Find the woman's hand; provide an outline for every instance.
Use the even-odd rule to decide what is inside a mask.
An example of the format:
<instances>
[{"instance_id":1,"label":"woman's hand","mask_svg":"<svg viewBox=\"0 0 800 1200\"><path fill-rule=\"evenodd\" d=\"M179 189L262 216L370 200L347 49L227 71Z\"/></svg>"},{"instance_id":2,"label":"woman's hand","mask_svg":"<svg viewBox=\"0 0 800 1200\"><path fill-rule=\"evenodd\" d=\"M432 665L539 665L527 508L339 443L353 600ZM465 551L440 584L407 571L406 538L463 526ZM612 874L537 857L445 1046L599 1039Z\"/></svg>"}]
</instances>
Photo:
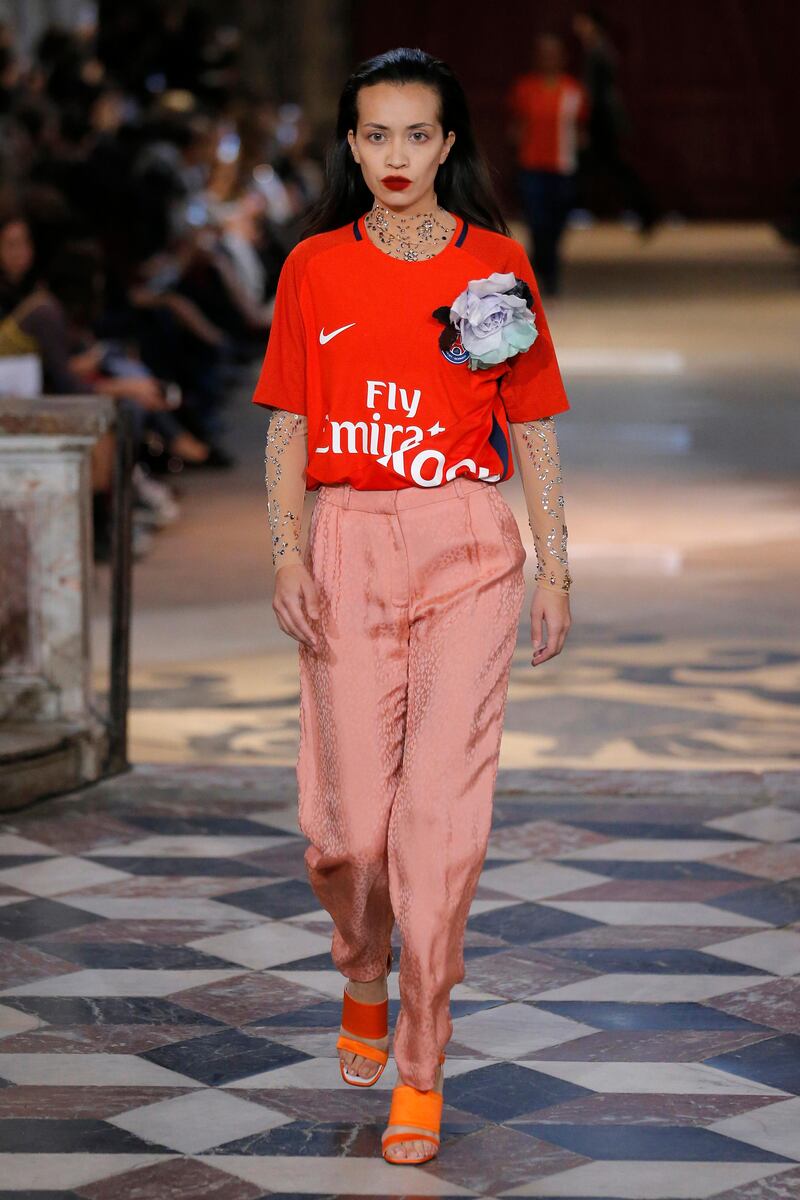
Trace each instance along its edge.
<instances>
[{"instance_id":1,"label":"woman's hand","mask_svg":"<svg viewBox=\"0 0 800 1200\"><path fill-rule=\"evenodd\" d=\"M560 653L571 625L571 618L568 594L537 587L534 593L531 609L531 631L534 654L531 662L535 667ZM547 641L543 643L542 620L546 623Z\"/></svg>"},{"instance_id":2,"label":"woman's hand","mask_svg":"<svg viewBox=\"0 0 800 1200\"><path fill-rule=\"evenodd\" d=\"M279 626L285 633L313 649L318 650L318 635L309 623L319 619L319 600L316 582L303 563L291 562L282 565L276 570L273 607Z\"/></svg>"}]
</instances>

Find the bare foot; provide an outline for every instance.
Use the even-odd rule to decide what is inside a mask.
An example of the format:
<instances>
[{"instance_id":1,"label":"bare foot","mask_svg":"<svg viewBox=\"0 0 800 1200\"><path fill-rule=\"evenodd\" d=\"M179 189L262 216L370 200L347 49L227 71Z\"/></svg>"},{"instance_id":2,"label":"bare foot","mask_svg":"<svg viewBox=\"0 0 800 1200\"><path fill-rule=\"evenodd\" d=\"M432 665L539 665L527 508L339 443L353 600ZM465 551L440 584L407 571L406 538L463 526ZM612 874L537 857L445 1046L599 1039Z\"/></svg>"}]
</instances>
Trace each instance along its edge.
<instances>
[{"instance_id":1,"label":"bare foot","mask_svg":"<svg viewBox=\"0 0 800 1200\"><path fill-rule=\"evenodd\" d=\"M436 1143L425 1137L421 1132L420 1137L411 1141L392 1143L389 1149L392 1157L412 1162L421 1158L425 1159L434 1151L438 1149ZM419 1126L399 1125L388 1125L385 1131L388 1134L403 1132L416 1132L423 1128ZM433 1088L436 1092L442 1093L444 1064L439 1063Z\"/></svg>"},{"instance_id":2,"label":"bare foot","mask_svg":"<svg viewBox=\"0 0 800 1200\"><path fill-rule=\"evenodd\" d=\"M355 999L364 1003L378 1003L387 998L387 977L385 973L374 980L366 981L347 980L346 991ZM347 1072L367 1080L375 1075L380 1069L380 1065L377 1061L341 1048L338 1053ZM359 1036L357 1040L384 1051L388 1050L389 1038L388 1032L384 1037L377 1039ZM345 1036L355 1036L340 1025L340 1033Z\"/></svg>"}]
</instances>

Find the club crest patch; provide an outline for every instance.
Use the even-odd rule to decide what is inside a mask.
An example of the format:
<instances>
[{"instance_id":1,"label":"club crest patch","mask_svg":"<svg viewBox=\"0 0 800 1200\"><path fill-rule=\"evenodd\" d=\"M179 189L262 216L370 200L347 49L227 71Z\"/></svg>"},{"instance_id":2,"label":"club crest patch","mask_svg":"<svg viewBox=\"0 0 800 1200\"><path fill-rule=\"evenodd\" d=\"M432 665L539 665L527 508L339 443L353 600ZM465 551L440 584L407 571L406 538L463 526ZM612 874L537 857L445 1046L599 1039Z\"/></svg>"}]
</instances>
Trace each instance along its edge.
<instances>
[{"instance_id":1,"label":"club crest patch","mask_svg":"<svg viewBox=\"0 0 800 1200\"><path fill-rule=\"evenodd\" d=\"M460 337L456 336L446 348L441 347L441 352L447 361L456 364L461 364L468 360L469 356L468 352L464 347Z\"/></svg>"}]
</instances>

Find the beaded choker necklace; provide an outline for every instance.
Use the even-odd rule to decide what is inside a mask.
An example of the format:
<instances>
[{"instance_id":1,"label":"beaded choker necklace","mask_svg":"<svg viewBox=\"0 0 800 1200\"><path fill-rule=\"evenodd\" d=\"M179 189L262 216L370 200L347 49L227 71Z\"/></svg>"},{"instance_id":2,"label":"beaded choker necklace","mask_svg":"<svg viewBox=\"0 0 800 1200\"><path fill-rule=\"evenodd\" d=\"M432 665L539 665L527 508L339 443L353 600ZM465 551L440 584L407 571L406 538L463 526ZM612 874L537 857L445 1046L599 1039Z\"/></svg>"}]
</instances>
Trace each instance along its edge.
<instances>
[{"instance_id":1,"label":"beaded choker necklace","mask_svg":"<svg viewBox=\"0 0 800 1200\"><path fill-rule=\"evenodd\" d=\"M372 208L364 217L365 227L375 235L375 239L389 256L412 261L417 261L430 258L441 252L453 233L455 222L449 212L438 204L434 210L407 216L399 216L375 199Z\"/></svg>"}]
</instances>

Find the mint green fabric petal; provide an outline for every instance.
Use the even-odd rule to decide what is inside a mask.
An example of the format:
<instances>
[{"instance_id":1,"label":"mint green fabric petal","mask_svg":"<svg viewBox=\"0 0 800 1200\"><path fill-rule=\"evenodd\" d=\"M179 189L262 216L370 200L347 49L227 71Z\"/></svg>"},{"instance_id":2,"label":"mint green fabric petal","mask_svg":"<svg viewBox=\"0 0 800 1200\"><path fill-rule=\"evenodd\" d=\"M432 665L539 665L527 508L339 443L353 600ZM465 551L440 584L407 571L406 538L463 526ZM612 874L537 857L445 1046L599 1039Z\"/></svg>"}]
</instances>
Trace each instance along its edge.
<instances>
[{"instance_id":1,"label":"mint green fabric petal","mask_svg":"<svg viewBox=\"0 0 800 1200\"><path fill-rule=\"evenodd\" d=\"M538 332L535 327L527 322L512 322L504 330L504 337L508 344L518 352L526 351L538 337Z\"/></svg>"},{"instance_id":2,"label":"mint green fabric petal","mask_svg":"<svg viewBox=\"0 0 800 1200\"><path fill-rule=\"evenodd\" d=\"M475 339L465 339L473 343L467 347L470 353L470 367L474 363L478 366L492 366L529 349L539 335L534 324L528 321L512 321L502 328L502 339L486 339L492 345L475 346Z\"/></svg>"}]
</instances>

